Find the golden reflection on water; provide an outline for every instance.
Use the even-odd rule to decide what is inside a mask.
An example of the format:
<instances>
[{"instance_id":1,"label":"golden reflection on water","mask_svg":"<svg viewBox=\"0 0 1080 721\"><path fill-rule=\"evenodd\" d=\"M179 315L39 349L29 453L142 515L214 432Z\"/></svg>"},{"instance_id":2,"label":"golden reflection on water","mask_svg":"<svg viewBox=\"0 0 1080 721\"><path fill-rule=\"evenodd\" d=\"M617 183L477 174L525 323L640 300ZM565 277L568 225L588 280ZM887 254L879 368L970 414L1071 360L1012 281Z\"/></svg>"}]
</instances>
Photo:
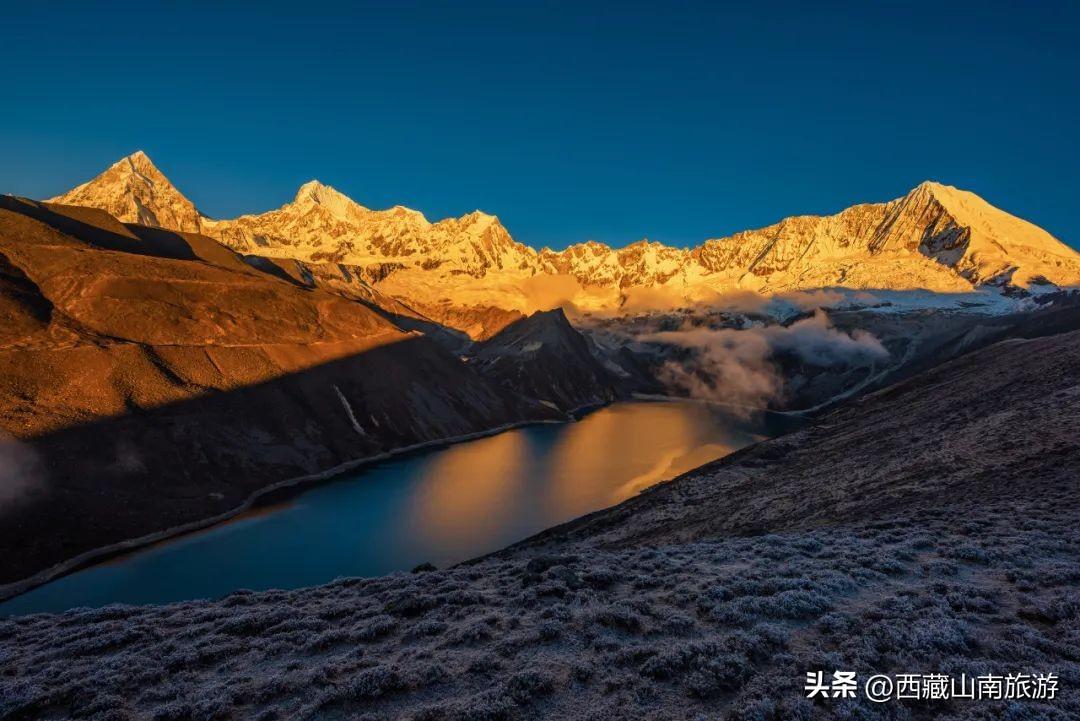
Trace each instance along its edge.
<instances>
[{"instance_id":1,"label":"golden reflection on water","mask_svg":"<svg viewBox=\"0 0 1080 721\"><path fill-rule=\"evenodd\" d=\"M728 454L735 448L717 443L708 443L697 448L670 450L648 470L631 479L612 493L613 503L618 503L660 482L674 478L692 469Z\"/></svg>"},{"instance_id":2,"label":"golden reflection on water","mask_svg":"<svg viewBox=\"0 0 1080 721\"><path fill-rule=\"evenodd\" d=\"M485 439L449 447L434 456L427 467L414 495L412 512L414 528L430 539L438 539L448 547L471 547L483 538L489 536L523 489L528 469L532 461L528 436L520 431L510 431Z\"/></svg>"},{"instance_id":3,"label":"golden reflection on water","mask_svg":"<svg viewBox=\"0 0 1080 721\"><path fill-rule=\"evenodd\" d=\"M726 454L741 444L722 438L719 429L707 420L708 408L684 404L651 403L631 406L612 406L581 420L571 432L563 435L551 452L549 504L551 513L567 518L616 504L663 480L667 480L695 467Z\"/></svg>"},{"instance_id":4,"label":"golden reflection on water","mask_svg":"<svg viewBox=\"0 0 1080 721\"><path fill-rule=\"evenodd\" d=\"M61 611L75 606L114 603L159 603L197 597L217 597L238 588L292 588L322 583L339 576L372 576L410 568L426 560L443 566L488 553L568 520L619 502L660 481L666 480L744 445L769 428L764 420L734 419L692 402L629 402L599 410L574 423L535 426L377 464L278 504L251 510L226 523L74 573L1 605L8 612Z\"/></svg>"},{"instance_id":5,"label":"golden reflection on water","mask_svg":"<svg viewBox=\"0 0 1080 721\"><path fill-rule=\"evenodd\" d=\"M512 431L481 441L450 447L436 455L425 470L411 507L412 527L429 542L448 549L470 549L501 528L516 524L529 527L531 532L618 503L659 482L667 480L724 455L752 441L748 434L730 425L711 421L706 406L658 402L613 405L588 415L577 422L550 429L550 440L531 441L528 431Z\"/></svg>"}]
</instances>

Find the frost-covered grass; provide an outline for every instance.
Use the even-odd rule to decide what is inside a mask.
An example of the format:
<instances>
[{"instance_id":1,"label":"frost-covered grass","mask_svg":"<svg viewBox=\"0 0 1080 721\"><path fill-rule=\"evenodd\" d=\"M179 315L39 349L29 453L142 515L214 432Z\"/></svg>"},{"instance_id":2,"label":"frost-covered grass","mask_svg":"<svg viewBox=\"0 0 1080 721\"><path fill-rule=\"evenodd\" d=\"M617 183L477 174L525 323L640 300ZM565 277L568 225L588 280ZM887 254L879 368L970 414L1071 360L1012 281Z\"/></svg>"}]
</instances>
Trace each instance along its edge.
<instances>
[{"instance_id":1,"label":"frost-covered grass","mask_svg":"<svg viewBox=\"0 0 1080 721\"><path fill-rule=\"evenodd\" d=\"M0 708L4 718L194 719L245 718L497 719L528 718L638 719L699 718L768 719L867 718L1076 718L1080 711L1080 592L1080 539L1068 500L1061 507L992 507L972 504L965 514L924 512L803 531L636 548L599 549L580 546L560 555L528 554L451 569L370 579L348 579L308 590L234 594L219 601L142 608L116 607L0 621ZM856 701L809 702L801 692L805 671L839 669L886 673L965 673L1057 672L1062 689L1054 702L976 702L930 705L877 705Z\"/></svg>"}]
</instances>

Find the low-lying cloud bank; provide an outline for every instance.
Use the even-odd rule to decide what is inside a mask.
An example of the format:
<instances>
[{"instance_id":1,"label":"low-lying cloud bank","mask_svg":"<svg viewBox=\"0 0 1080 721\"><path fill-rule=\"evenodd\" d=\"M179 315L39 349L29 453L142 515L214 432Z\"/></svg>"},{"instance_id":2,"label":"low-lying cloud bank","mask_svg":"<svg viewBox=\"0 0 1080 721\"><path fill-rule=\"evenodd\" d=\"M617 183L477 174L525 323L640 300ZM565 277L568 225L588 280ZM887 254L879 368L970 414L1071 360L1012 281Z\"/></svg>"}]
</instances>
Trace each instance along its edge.
<instances>
[{"instance_id":1,"label":"low-lying cloud bank","mask_svg":"<svg viewBox=\"0 0 1080 721\"><path fill-rule=\"evenodd\" d=\"M784 354L817 367L861 366L887 359L890 353L874 335L861 329L849 333L835 328L824 310L818 309L813 315L786 326L755 326L744 329L714 329L698 327L644 334L638 340L676 346L692 352L682 359L667 361L660 370L660 380L670 387L700 399L762 409L782 395L783 376L777 364L777 356Z\"/></svg>"},{"instance_id":2,"label":"low-lying cloud bank","mask_svg":"<svg viewBox=\"0 0 1080 721\"><path fill-rule=\"evenodd\" d=\"M523 306L522 311L527 314L559 308L572 312L576 309L576 301L584 290L576 278L570 275L542 275L533 276L521 283L520 290L523 296Z\"/></svg>"},{"instance_id":3,"label":"low-lying cloud bank","mask_svg":"<svg viewBox=\"0 0 1080 721\"><path fill-rule=\"evenodd\" d=\"M517 283L518 309L527 314L559 308L571 315L605 317L685 311L704 312L716 311L765 315L781 319L819 308L835 308L857 304L863 305L878 302L869 292L834 289L799 290L776 293L761 293L750 290L733 290L719 291L700 286L690 288L679 286L633 286L625 288L615 288L604 285L584 285L571 274L540 274Z\"/></svg>"},{"instance_id":4,"label":"low-lying cloud bank","mask_svg":"<svg viewBox=\"0 0 1080 721\"><path fill-rule=\"evenodd\" d=\"M669 390L703 400L760 409L783 397L785 379L779 361L795 359L818 368L846 368L869 365L889 358L889 352L873 334L859 329L847 332L834 327L825 310L877 302L871 293L824 289L762 294L747 290L705 293L699 291L692 301L685 295L686 289L661 287L631 287L615 293L610 289L585 288L570 274L532 277L520 286L525 313L562 307L582 328L602 319L630 319L627 323L604 327L599 334L615 342L640 341L684 349L659 367L658 378ZM734 320L745 325L741 328L712 328L698 324L704 317L718 313L736 314ZM814 310L814 315L783 326L781 322ZM597 307L597 301L617 301L617 305ZM669 330L681 321L681 328ZM764 318L771 324L759 325Z\"/></svg>"}]
</instances>

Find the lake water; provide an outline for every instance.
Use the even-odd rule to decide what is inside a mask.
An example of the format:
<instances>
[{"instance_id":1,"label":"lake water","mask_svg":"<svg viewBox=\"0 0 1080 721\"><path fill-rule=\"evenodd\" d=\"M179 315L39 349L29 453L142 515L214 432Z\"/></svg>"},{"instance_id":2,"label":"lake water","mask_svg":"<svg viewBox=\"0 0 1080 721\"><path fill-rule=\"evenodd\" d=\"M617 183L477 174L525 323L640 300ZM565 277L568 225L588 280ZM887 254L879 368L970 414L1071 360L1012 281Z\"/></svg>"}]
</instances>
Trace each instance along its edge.
<instances>
[{"instance_id":1,"label":"lake water","mask_svg":"<svg viewBox=\"0 0 1080 721\"><path fill-rule=\"evenodd\" d=\"M557 524L619 502L656 483L675 476L781 430L782 417L753 421L737 419L695 402L640 402L613 404L572 423L531 426L370 465L303 492L282 503L253 510L223 524L129 553L61 578L0 605L2 615L122 603L141 604L218 597L238 589L296 588L324 583L342 576L373 576L409 569L425 561L444 566L494 551Z\"/></svg>"}]
</instances>

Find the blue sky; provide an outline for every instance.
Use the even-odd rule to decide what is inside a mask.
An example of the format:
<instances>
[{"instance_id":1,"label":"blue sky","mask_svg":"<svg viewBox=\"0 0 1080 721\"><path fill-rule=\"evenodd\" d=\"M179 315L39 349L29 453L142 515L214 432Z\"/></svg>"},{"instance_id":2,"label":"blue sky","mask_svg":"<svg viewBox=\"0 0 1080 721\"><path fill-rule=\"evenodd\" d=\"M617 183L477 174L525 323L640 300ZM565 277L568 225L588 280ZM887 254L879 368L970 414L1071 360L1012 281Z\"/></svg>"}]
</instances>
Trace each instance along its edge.
<instances>
[{"instance_id":1,"label":"blue sky","mask_svg":"<svg viewBox=\"0 0 1080 721\"><path fill-rule=\"evenodd\" d=\"M1080 248L1080 151L1076 130L1080 98L1080 3L938 3L907 2L683 4L679 3L298 3L233 4L229 10L191 3L27 3L6 8L0 62L5 71L0 106L0 191L44 198L85 180L113 161L141 147L206 214L221 217L269 209L289 200L301 183L316 176L372 208L408 204L434 219L480 209L497 214L520 241L557 247L590 238L620 245L645 237L685 246L798 213L827 213L857 202L895 198L926 178L967 188Z\"/></svg>"}]
</instances>

